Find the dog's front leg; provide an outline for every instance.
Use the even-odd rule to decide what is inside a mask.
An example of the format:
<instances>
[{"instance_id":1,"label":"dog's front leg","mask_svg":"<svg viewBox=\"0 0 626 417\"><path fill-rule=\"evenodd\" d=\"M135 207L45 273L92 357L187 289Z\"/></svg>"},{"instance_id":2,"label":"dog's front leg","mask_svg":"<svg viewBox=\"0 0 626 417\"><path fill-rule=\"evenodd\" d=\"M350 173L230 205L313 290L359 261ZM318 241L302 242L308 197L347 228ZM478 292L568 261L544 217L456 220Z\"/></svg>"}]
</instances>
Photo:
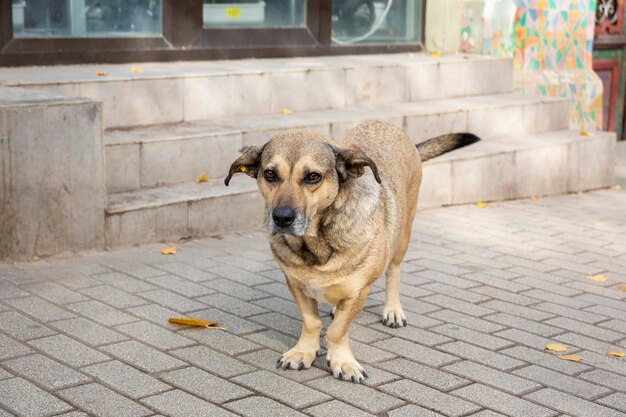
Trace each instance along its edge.
<instances>
[{"instance_id":1,"label":"dog's front leg","mask_svg":"<svg viewBox=\"0 0 626 417\"><path fill-rule=\"evenodd\" d=\"M364 289L355 297L342 300L336 307L332 324L328 327L327 336L328 347L327 360L335 378L348 380L357 383L364 383L364 379L368 377L364 369L355 358L350 348L348 334L351 323L363 308L370 288Z\"/></svg>"},{"instance_id":2,"label":"dog's front leg","mask_svg":"<svg viewBox=\"0 0 626 417\"><path fill-rule=\"evenodd\" d=\"M318 353L320 348L320 334L322 327L322 322L319 316L317 301L306 296L300 287L290 284L289 278L287 284L299 308L302 319L302 328L300 337L296 345L282 356L277 362L277 368L281 367L284 369L296 369L300 370L310 368Z\"/></svg>"}]
</instances>

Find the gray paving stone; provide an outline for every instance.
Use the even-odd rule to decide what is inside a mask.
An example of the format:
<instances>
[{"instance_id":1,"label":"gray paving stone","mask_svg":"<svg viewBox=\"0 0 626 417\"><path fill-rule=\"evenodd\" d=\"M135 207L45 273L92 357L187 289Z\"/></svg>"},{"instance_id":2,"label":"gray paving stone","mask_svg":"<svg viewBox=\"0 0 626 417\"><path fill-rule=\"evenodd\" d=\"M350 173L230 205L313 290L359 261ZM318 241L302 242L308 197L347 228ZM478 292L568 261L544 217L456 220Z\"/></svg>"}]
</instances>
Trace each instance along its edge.
<instances>
[{"instance_id":1,"label":"gray paving stone","mask_svg":"<svg viewBox=\"0 0 626 417\"><path fill-rule=\"evenodd\" d=\"M91 379L85 375L40 354L34 354L3 362L2 365L9 369L14 373L34 382L49 390L55 390L83 383L89 382Z\"/></svg>"},{"instance_id":2,"label":"gray paving stone","mask_svg":"<svg viewBox=\"0 0 626 417\"><path fill-rule=\"evenodd\" d=\"M250 364L289 379L300 382L318 378L328 374L328 372L315 367L299 372L295 371L288 371L280 369L276 369L276 362L281 356L282 352L280 353L267 349L257 351L240 356L237 358Z\"/></svg>"},{"instance_id":3,"label":"gray paving stone","mask_svg":"<svg viewBox=\"0 0 626 417\"><path fill-rule=\"evenodd\" d=\"M0 333L0 360L6 359L23 355L32 351L30 348L14 339L4 335Z\"/></svg>"},{"instance_id":4,"label":"gray paving stone","mask_svg":"<svg viewBox=\"0 0 626 417\"><path fill-rule=\"evenodd\" d=\"M440 344L452 341L452 339L437 333L416 327L410 322L407 327L403 327L398 329L393 329L382 325L379 327L380 331L388 334L389 335L409 340L413 342L431 347Z\"/></svg>"},{"instance_id":5,"label":"gray paving stone","mask_svg":"<svg viewBox=\"0 0 626 417\"><path fill-rule=\"evenodd\" d=\"M468 361L464 361L447 366L441 370L452 373L492 387L514 395L519 395L540 388L540 385L527 379L517 377L508 372L504 372L476 363Z\"/></svg>"},{"instance_id":6,"label":"gray paving stone","mask_svg":"<svg viewBox=\"0 0 626 417\"><path fill-rule=\"evenodd\" d=\"M255 370L255 368L236 359L213 350L203 346L196 346L194 347L184 348L172 351L169 353L192 364L200 368L223 377L228 378Z\"/></svg>"},{"instance_id":7,"label":"gray paving stone","mask_svg":"<svg viewBox=\"0 0 626 417\"><path fill-rule=\"evenodd\" d=\"M215 276L185 263L179 262L169 262L167 263L160 263L152 266L158 269L174 274L187 279L193 282L199 282L208 280L213 278Z\"/></svg>"},{"instance_id":8,"label":"gray paving stone","mask_svg":"<svg viewBox=\"0 0 626 417\"><path fill-rule=\"evenodd\" d=\"M301 330L301 321L293 319L278 313L268 313L250 317L250 320L293 337L298 337Z\"/></svg>"},{"instance_id":9,"label":"gray paving stone","mask_svg":"<svg viewBox=\"0 0 626 417\"><path fill-rule=\"evenodd\" d=\"M594 304L612 308L623 311L626 310L626 306L624 302L620 300L611 299L597 295L588 293L584 293L573 299L578 303L586 303L585 307ZM575 305L571 307L576 307Z\"/></svg>"},{"instance_id":10,"label":"gray paving stone","mask_svg":"<svg viewBox=\"0 0 626 417\"><path fill-rule=\"evenodd\" d=\"M237 269L239 269L254 273L267 270L272 268L260 262L257 262L239 255L229 255L225 256L212 258L217 262L222 263L226 265L236 265ZM251 282L247 282L244 284L253 285L258 283ZM273 268L276 267L274 262Z\"/></svg>"},{"instance_id":11,"label":"gray paving stone","mask_svg":"<svg viewBox=\"0 0 626 417\"><path fill-rule=\"evenodd\" d=\"M564 344L604 354L609 351L619 351L624 350L617 345L619 344L610 343L600 340L588 337L575 333L568 333L557 336L555 339L564 343Z\"/></svg>"},{"instance_id":12,"label":"gray paving stone","mask_svg":"<svg viewBox=\"0 0 626 417\"><path fill-rule=\"evenodd\" d=\"M527 276L519 277L515 281L529 286L535 288L540 289L557 294L568 297L575 296L583 292L579 289L572 288L571 286L556 284L550 281L540 278L531 277Z\"/></svg>"},{"instance_id":13,"label":"gray paving stone","mask_svg":"<svg viewBox=\"0 0 626 417\"><path fill-rule=\"evenodd\" d=\"M425 409L421 407L410 404L391 411L387 413L389 417L417 417L415 416L424 417L441 417L445 416L430 410Z\"/></svg>"},{"instance_id":14,"label":"gray paving stone","mask_svg":"<svg viewBox=\"0 0 626 417\"><path fill-rule=\"evenodd\" d=\"M16 286L10 283L6 282L0 281L0 300L22 297L29 296L29 293L20 289ZM0 274L0 280L3 278Z\"/></svg>"},{"instance_id":15,"label":"gray paving stone","mask_svg":"<svg viewBox=\"0 0 626 417\"><path fill-rule=\"evenodd\" d=\"M385 340L374 343L373 346L396 354L399 356L430 366L438 367L452 363L459 360L458 358L443 352L412 343L398 338L393 337Z\"/></svg>"},{"instance_id":16,"label":"gray paving stone","mask_svg":"<svg viewBox=\"0 0 626 417\"><path fill-rule=\"evenodd\" d=\"M448 416L463 416L481 409L476 405L453 396L411 381L406 380L402 380L383 385L379 388L383 391L395 396L411 402L423 407L427 407Z\"/></svg>"},{"instance_id":17,"label":"gray paving stone","mask_svg":"<svg viewBox=\"0 0 626 417\"><path fill-rule=\"evenodd\" d=\"M214 293L215 291L205 286L200 285L186 279L173 275L165 275L161 276L155 277L149 279L149 282L187 297L197 297Z\"/></svg>"},{"instance_id":18,"label":"gray paving stone","mask_svg":"<svg viewBox=\"0 0 626 417\"><path fill-rule=\"evenodd\" d=\"M544 386L554 388L588 400L592 400L610 393L611 391L588 382L583 381L578 378L562 374L558 372L535 365L530 366L513 372L513 373L533 381L536 381Z\"/></svg>"},{"instance_id":19,"label":"gray paving stone","mask_svg":"<svg viewBox=\"0 0 626 417\"><path fill-rule=\"evenodd\" d=\"M623 338L623 335L607 329L603 329L597 326L584 323L565 317L558 317L547 321L544 323L554 326L562 328L570 331L583 333L588 336L593 337L600 340L613 342Z\"/></svg>"},{"instance_id":20,"label":"gray paving stone","mask_svg":"<svg viewBox=\"0 0 626 417\"><path fill-rule=\"evenodd\" d=\"M153 290L151 291L143 292L139 294L141 297L154 302L160 305L174 310L180 313L186 313L203 309L208 307L204 304L185 297L167 290Z\"/></svg>"},{"instance_id":21,"label":"gray paving stone","mask_svg":"<svg viewBox=\"0 0 626 417\"><path fill-rule=\"evenodd\" d=\"M477 285L482 284L501 289L507 291L518 292L530 289L528 286L518 283L512 280L499 278L493 275L488 272L480 272L478 273L467 274L462 277L467 280L475 281L474 287L479 286Z\"/></svg>"},{"instance_id":22,"label":"gray paving stone","mask_svg":"<svg viewBox=\"0 0 626 417\"><path fill-rule=\"evenodd\" d=\"M453 339L460 340L482 347L493 350L497 350L513 345L510 341L501 338L476 331L453 324L444 324L444 325L432 328L433 331L443 334Z\"/></svg>"},{"instance_id":23,"label":"gray paving stone","mask_svg":"<svg viewBox=\"0 0 626 417\"><path fill-rule=\"evenodd\" d=\"M428 284L418 287L432 292L450 296L454 298L460 299L472 303L477 304L486 301L490 299L490 297L479 294L473 291L467 291L461 290L457 287L456 287L438 282ZM404 292L401 293L408 295Z\"/></svg>"},{"instance_id":24,"label":"gray paving stone","mask_svg":"<svg viewBox=\"0 0 626 417\"><path fill-rule=\"evenodd\" d=\"M269 294L265 292L239 283L225 278L218 278L220 279L215 279L208 282L204 282L203 285L209 285L223 293L225 293L245 301L255 300L265 298L269 296Z\"/></svg>"},{"instance_id":25,"label":"gray paving stone","mask_svg":"<svg viewBox=\"0 0 626 417\"><path fill-rule=\"evenodd\" d=\"M164 326L172 330L181 330L183 327L169 323L167 319L174 317L181 317L180 313L155 304L149 304L140 306L128 308L127 311L139 317L156 324Z\"/></svg>"},{"instance_id":26,"label":"gray paving stone","mask_svg":"<svg viewBox=\"0 0 626 417\"><path fill-rule=\"evenodd\" d=\"M498 300L492 300L482 304L483 306L508 314L523 317L529 320L540 321L556 316L553 314L536 310L532 307L527 307Z\"/></svg>"},{"instance_id":27,"label":"gray paving stone","mask_svg":"<svg viewBox=\"0 0 626 417\"><path fill-rule=\"evenodd\" d=\"M350 405L340 401L334 400L317 406L311 407L305 410L307 413L315 417L348 417L346 416L355 417L373 417L373 415L360 410Z\"/></svg>"},{"instance_id":28,"label":"gray paving stone","mask_svg":"<svg viewBox=\"0 0 626 417\"><path fill-rule=\"evenodd\" d=\"M469 385L452 392L456 395L481 405L488 408L512 417L526 417L530 416L537 417L544 417L556 416L558 413L551 409L534 404L531 402L503 392L478 384Z\"/></svg>"},{"instance_id":29,"label":"gray paving stone","mask_svg":"<svg viewBox=\"0 0 626 417\"><path fill-rule=\"evenodd\" d=\"M109 357L87 346L64 335L57 335L31 341L29 344L50 356L64 363L73 367L80 367L107 360Z\"/></svg>"},{"instance_id":30,"label":"gray paving stone","mask_svg":"<svg viewBox=\"0 0 626 417\"><path fill-rule=\"evenodd\" d=\"M12 378L14 377L14 375L1 368L0 369L0 380L2 380Z\"/></svg>"},{"instance_id":31,"label":"gray paving stone","mask_svg":"<svg viewBox=\"0 0 626 417\"><path fill-rule=\"evenodd\" d=\"M496 288L488 286L481 286L483 287L474 288L470 291L478 293L490 298L499 300L505 302L519 305L526 306L537 302L537 300L527 296Z\"/></svg>"},{"instance_id":32,"label":"gray paving stone","mask_svg":"<svg viewBox=\"0 0 626 417\"><path fill-rule=\"evenodd\" d=\"M19 415L31 417L46 416L53 414L58 414L72 410L71 406L65 402L44 391L32 384L21 378L12 378L0 382L0 405L13 412Z\"/></svg>"},{"instance_id":33,"label":"gray paving stone","mask_svg":"<svg viewBox=\"0 0 626 417\"><path fill-rule=\"evenodd\" d=\"M145 372L159 372L178 368L186 365L185 363L171 356L161 352L153 348L136 341L129 341L105 346L100 349L114 356L120 360L138 368Z\"/></svg>"},{"instance_id":34,"label":"gray paving stone","mask_svg":"<svg viewBox=\"0 0 626 417\"><path fill-rule=\"evenodd\" d=\"M489 410L485 410L478 413L472 415L472 417L506 417L505 415ZM566 416L559 416L562 417L568 417Z\"/></svg>"},{"instance_id":35,"label":"gray paving stone","mask_svg":"<svg viewBox=\"0 0 626 417\"><path fill-rule=\"evenodd\" d=\"M583 363L562 360L558 358L556 354L546 352L521 346L515 346L517 347L509 348L499 352L520 360L564 373L569 375L573 375L591 368L587 365Z\"/></svg>"},{"instance_id":36,"label":"gray paving stone","mask_svg":"<svg viewBox=\"0 0 626 417\"><path fill-rule=\"evenodd\" d=\"M5 300L7 304L36 319L40 321L45 322L71 318L76 317L72 313L38 297L25 297L21 298Z\"/></svg>"},{"instance_id":37,"label":"gray paving stone","mask_svg":"<svg viewBox=\"0 0 626 417\"><path fill-rule=\"evenodd\" d=\"M530 333L546 337L551 337L564 332L563 330L557 327L544 324L544 323L540 323L520 317L502 313L498 313L484 318L513 328L514 328L526 331ZM550 323L549 319L546 323Z\"/></svg>"},{"instance_id":38,"label":"gray paving stone","mask_svg":"<svg viewBox=\"0 0 626 417\"><path fill-rule=\"evenodd\" d=\"M447 372L443 372L431 367L422 365L402 358L392 360L375 365L378 367L401 376L432 387L445 392L469 384L470 381Z\"/></svg>"},{"instance_id":39,"label":"gray paving stone","mask_svg":"<svg viewBox=\"0 0 626 417\"><path fill-rule=\"evenodd\" d=\"M81 318L76 318L67 320L59 321L50 324L51 326L60 331L68 334L88 344L95 346L117 342L127 339L128 338L87 319Z\"/></svg>"},{"instance_id":40,"label":"gray paving stone","mask_svg":"<svg viewBox=\"0 0 626 417\"><path fill-rule=\"evenodd\" d=\"M270 372L266 371L259 371L249 374L240 376L232 379L232 381L257 391L269 397L287 404L296 408L302 408L327 400L331 399L329 396L300 384Z\"/></svg>"},{"instance_id":41,"label":"gray paving stone","mask_svg":"<svg viewBox=\"0 0 626 417\"><path fill-rule=\"evenodd\" d=\"M523 292L524 295L540 300L561 305L572 308L581 309L588 307L593 304L586 301L580 296L575 298L567 297L556 294L542 290L538 289L534 289L527 291Z\"/></svg>"},{"instance_id":42,"label":"gray paving stone","mask_svg":"<svg viewBox=\"0 0 626 417\"><path fill-rule=\"evenodd\" d=\"M614 393L596 401L600 404L608 406L616 409L625 413L626 413L626 394L622 393Z\"/></svg>"},{"instance_id":43,"label":"gray paving stone","mask_svg":"<svg viewBox=\"0 0 626 417\"><path fill-rule=\"evenodd\" d=\"M526 395L525 398L532 401L561 412L583 417L599 416L606 417L624 417L621 412L607 408L589 401L572 396L558 391L551 388L546 388Z\"/></svg>"},{"instance_id":44,"label":"gray paving stone","mask_svg":"<svg viewBox=\"0 0 626 417\"><path fill-rule=\"evenodd\" d=\"M129 293L133 293L141 291L147 291L155 288L154 286L144 281L132 277L123 273L113 272L115 273L107 273L93 276L94 279L106 285Z\"/></svg>"},{"instance_id":45,"label":"gray paving stone","mask_svg":"<svg viewBox=\"0 0 626 417\"><path fill-rule=\"evenodd\" d=\"M354 322L353 323L350 328L350 336L351 340L355 340L363 343L370 344L377 341L386 339L390 337L390 335L379 331L374 329L370 327L363 326ZM376 319L380 320L379 318Z\"/></svg>"},{"instance_id":46,"label":"gray paving stone","mask_svg":"<svg viewBox=\"0 0 626 417\"><path fill-rule=\"evenodd\" d=\"M425 298L424 296L423 301L437 305L441 307L478 317L481 317L494 312L493 310L477 305L462 301L440 294L436 294Z\"/></svg>"},{"instance_id":47,"label":"gray paving stone","mask_svg":"<svg viewBox=\"0 0 626 417\"><path fill-rule=\"evenodd\" d=\"M618 374L601 369L594 369L590 371L577 376L584 380L616 390L621 391L626 391L626 376Z\"/></svg>"},{"instance_id":48,"label":"gray paving stone","mask_svg":"<svg viewBox=\"0 0 626 417\"><path fill-rule=\"evenodd\" d=\"M393 408L404 405L404 401L383 393L368 386L348 383L344 381L340 381L330 376L328 377L308 382L308 385L333 397L344 401L350 404L357 405L362 409L373 414L378 414Z\"/></svg>"},{"instance_id":49,"label":"gray paving stone","mask_svg":"<svg viewBox=\"0 0 626 417\"><path fill-rule=\"evenodd\" d=\"M43 283L39 283L26 285L22 286L22 289L39 296L53 303L62 305L86 300L86 297L77 292L52 282L47 282Z\"/></svg>"},{"instance_id":50,"label":"gray paving stone","mask_svg":"<svg viewBox=\"0 0 626 417\"><path fill-rule=\"evenodd\" d=\"M67 413L57 416L60 417L88 417L90 416L86 413L81 412L77 411L73 411L68 413ZM1 417L1 413L0 415Z\"/></svg>"},{"instance_id":51,"label":"gray paving stone","mask_svg":"<svg viewBox=\"0 0 626 417\"><path fill-rule=\"evenodd\" d=\"M117 308L126 308L146 304L146 301L129 293L114 287L105 285L102 286L85 288L81 290L82 293L92 298Z\"/></svg>"},{"instance_id":52,"label":"gray paving stone","mask_svg":"<svg viewBox=\"0 0 626 417\"><path fill-rule=\"evenodd\" d=\"M297 320L301 319L300 318L300 313L296 303L295 302L286 300L286 299L278 297L269 297L253 301L254 305L263 307L266 310L258 314L265 313L272 311L277 312L283 314Z\"/></svg>"},{"instance_id":53,"label":"gray paving stone","mask_svg":"<svg viewBox=\"0 0 626 417\"><path fill-rule=\"evenodd\" d=\"M291 408L277 402L269 398L257 396L253 396L247 398L229 403L223 406L246 417L264 417L268 416L283 417L304 417L305 415Z\"/></svg>"},{"instance_id":54,"label":"gray paving stone","mask_svg":"<svg viewBox=\"0 0 626 417\"><path fill-rule=\"evenodd\" d=\"M106 326L113 326L134 321L138 319L117 309L97 301L86 301L73 304L70 304L66 307L88 318Z\"/></svg>"},{"instance_id":55,"label":"gray paving stone","mask_svg":"<svg viewBox=\"0 0 626 417\"><path fill-rule=\"evenodd\" d=\"M235 355L254 350L260 348L260 346L254 343L226 331L212 329L194 328L179 332L179 334L185 336L186 340L192 339L201 344L230 355Z\"/></svg>"},{"instance_id":56,"label":"gray paving stone","mask_svg":"<svg viewBox=\"0 0 626 417\"><path fill-rule=\"evenodd\" d=\"M533 308L552 313L555 315L563 316L571 318L575 320L582 321L586 323L593 324L597 323L601 321L606 320L606 317L601 315L578 309L570 308L563 306L555 304L549 303L544 302L533 306Z\"/></svg>"},{"instance_id":57,"label":"gray paving stone","mask_svg":"<svg viewBox=\"0 0 626 417\"><path fill-rule=\"evenodd\" d=\"M507 371L520 366L524 365L524 363L514 358L510 357L459 341L443 345L438 348L451 354L468 360L477 362L503 371Z\"/></svg>"},{"instance_id":58,"label":"gray paving stone","mask_svg":"<svg viewBox=\"0 0 626 417\"><path fill-rule=\"evenodd\" d=\"M8 311L10 312L0 313L0 329L19 340L24 341L54 334L55 332L45 326L26 317L14 311Z\"/></svg>"},{"instance_id":59,"label":"gray paving stone","mask_svg":"<svg viewBox=\"0 0 626 417\"><path fill-rule=\"evenodd\" d=\"M535 335L521 330L515 329L508 329L502 331L495 334L497 336L517 342L518 344L542 350L547 344L552 343L556 340L560 338L558 335L555 339L544 338L544 337Z\"/></svg>"},{"instance_id":60,"label":"gray paving stone","mask_svg":"<svg viewBox=\"0 0 626 417\"><path fill-rule=\"evenodd\" d=\"M161 380L181 389L193 394L212 403L220 404L251 395L252 392L240 386L196 368L191 367L165 373L160 376Z\"/></svg>"},{"instance_id":61,"label":"gray paving stone","mask_svg":"<svg viewBox=\"0 0 626 417\"><path fill-rule=\"evenodd\" d=\"M83 410L102 417L138 417L151 415L153 412L139 404L99 384L93 383L59 391L58 395L62 398Z\"/></svg>"},{"instance_id":62,"label":"gray paving stone","mask_svg":"<svg viewBox=\"0 0 626 417\"><path fill-rule=\"evenodd\" d=\"M210 308L212 309L201 310L193 312L193 317L200 318L211 321L216 320L220 326L227 328L229 333L238 334L244 334L263 329L264 328L260 325L251 321L251 318L245 319L221 310Z\"/></svg>"},{"instance_id":63,"label":"gray paving stone","mask_svg":"<svg viewBox=\"0 0 626 417\"><path fill-rule=\"evenodd\" d=\"M163 350L178 348L195 344L193 341L180 335L185 332L176 333L150 323L144 322L135 322L122 325L116 327L117 330L130 336L133 338ZM214 332L213 330L201 329L205 332Z\"/></svg>"},{"instance_id":64,"label":"gray paving stone","mask_svg":"<svg viewBox=\"0 0 626 417\"><path fill-rule=\"evenodd\" d=\"M238 316L246 317L259 314L266 313L268 310L257 305L236 298L225 294L217 293L198 298L198 300L206 304L217 308Z\"/></svg>"},{"instance_id":65,"label":"gray paving stone","mask_svg":"<svg viewBox=\"0 0 626 417\"><path fill-rule=\"evenodd\" d=\"M151 376L121 362L115 360L108 362L94 365L82 368L82 370L100 381L104 384L116 390L133 399L149 396L172 388Z\"/></svg>"},{"instance_id":66,"label":"gray paving stone","mask_svg":"<svg viewBox=\"0 0 626 417\"><path fill-rule=\"evenodd\" d=\"M465 327L479 332L488 333L492 333L504 329L504 326L491 322L471 316L466 315L452 310L443 309L429 314L430 317L433 317L443 322L452 323L456 325ZM485 305L488 303L484 303L481 305Z\"/></svg>"},{"instance_id":67,"label":"gray paving stone","mask_svg":"<svg viewBox=\"0 0 626 417\"><path fill-rule=\"evenodd\" d=\"M582 351L578 353L583 357L584 361L590 365L596 368L602 369L617 373L622 375L626 375L626 362L621 358L610 356L605 353L599 354L594 352L588 351Z\"/></svg>"},{"instance_id":68,"label":"gray paving stone","mask_svg":"<svg viewBox=\"0 0 626 417\"><path fill-rule=\"evenodd\" d=\"M254 333L244 336L247 339L259 344L267 347L279 353L283 353L292 348L296 344L297 340L295 337L291 337L272 330L263 331Z\"/></svg>"},{"instance_id":69,"label":"gray paving stone","mask_svg":"<svg viewBox=\"0 0 626 417\"><path fill-rule=\"evenodd\" d=\"M606 318L614 318L624 320L626 320L626 311L613 308L605 306L596 305L589 307L582 311L588 311L600 315L604 316Z\"/></svg>"}]
</instances>

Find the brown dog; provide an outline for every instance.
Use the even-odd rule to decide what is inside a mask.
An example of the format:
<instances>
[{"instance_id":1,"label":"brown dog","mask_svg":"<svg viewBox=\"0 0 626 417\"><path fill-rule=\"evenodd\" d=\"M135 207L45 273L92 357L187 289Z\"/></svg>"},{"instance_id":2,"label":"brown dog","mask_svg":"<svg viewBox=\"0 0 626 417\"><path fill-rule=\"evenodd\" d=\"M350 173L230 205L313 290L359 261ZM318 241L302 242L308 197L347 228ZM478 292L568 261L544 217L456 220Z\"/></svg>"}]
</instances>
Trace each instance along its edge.
<instances>
[{"instance_id":1,"label":"brown dog","mask_svg":"<svg viewBox=\"0 0 626 417\"><path fill-rule=\"evenodd\" d=\"M454 134L442 136L414 146L401 129L387 123L372 121L363 123L350 131L339 145L323 134L307 131L290 131L274 136L266 145L248 147L232 165L225 181L226 186L234 173L243 172L257 180L260 191L266 202L266 221L272 253L285 274L287 284L297 303L302 317L302 332L296 345L278 360L277 366L289 369L309 368L319 352L322 324L318 312L318 301L334 305L334 319L327 331L327 360L335 377L362 384L367 375L350 350L348 339L349 326L362 309L373 282L385 272L387 279L383 324L392 327L406 326L406 319L401 306L399 293L400 265L407 250L422 176L421 162L480 140L472 134Z\"/></svg>"}]
</instances>

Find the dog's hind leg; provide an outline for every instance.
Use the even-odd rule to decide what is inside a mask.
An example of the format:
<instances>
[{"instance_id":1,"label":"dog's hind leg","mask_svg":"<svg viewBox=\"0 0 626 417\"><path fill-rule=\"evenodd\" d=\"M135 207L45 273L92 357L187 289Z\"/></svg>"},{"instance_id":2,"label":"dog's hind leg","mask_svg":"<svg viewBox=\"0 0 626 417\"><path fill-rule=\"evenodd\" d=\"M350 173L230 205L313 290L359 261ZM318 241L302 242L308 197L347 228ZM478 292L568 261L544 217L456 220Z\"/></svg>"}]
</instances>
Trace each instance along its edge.
<instances>
[{"instance_id":1,"label":"dog's hind leg","mask_svg":"<svg viewBox=\"0 0 626 417\"><path fill-rule=\"evenodd\" d=\"M302 370L310 368L318 353L320 348L320 333L323 325L319 316L317 300L307 297L301 289L290 284L289 279L287 279L287 284L297 303L302 317L302 328L300 337L296 345L290 350L282 355L277 362L277 368Z\"/></svg>"},{"instance_id":2,"label":"dog's hind leg","mask_svg":"<svg viewBox=\"0 0 626 417\"><path fill-rule=\"evenodd\" d=\"M399 295L400 285L400 279L401 271L400 264L393 262L388 267L386 273L386 299L383 314L382 323L387 326L394 328L402 327L407 325L407 320L402 308Z\"/></svg>"}]
</instances>

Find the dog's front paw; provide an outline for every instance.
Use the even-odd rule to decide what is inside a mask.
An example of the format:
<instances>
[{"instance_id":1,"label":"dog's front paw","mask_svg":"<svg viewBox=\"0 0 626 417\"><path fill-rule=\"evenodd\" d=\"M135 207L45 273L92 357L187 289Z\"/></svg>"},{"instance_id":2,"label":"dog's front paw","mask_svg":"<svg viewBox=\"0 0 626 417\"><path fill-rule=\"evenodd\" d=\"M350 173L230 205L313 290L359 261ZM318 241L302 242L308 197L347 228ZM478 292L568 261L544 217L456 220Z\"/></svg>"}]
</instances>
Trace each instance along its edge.
<instances>
[{"instance_id":1,"label":"dog's front paw","mask_svg":"<svg viewBox=\"0 0 626 417\"><path fill-rule=\"evenodd\" d=\"M327 356L327 364L331 369L335 378L342 380L351 381L358 384L363 384L368 376L363 367L357 362L349 348L344 348L338 347L336 348L329 348Z\"/></svg>"},{"instance_id":2,"label":"dog's front paw","mask_svg":"<svg viewBox=\"0 0 626 417\"><path fill-rule=\"evenodd\" d=\"M297 345L280 357L277 362L276 368L300 370L305 369L309 369L317 356L319 351L319 347L302 348Z\"/></svg>"},{"instance_id":3,"label":"dog's front paw","mask_svg":"<svg viewBox=\"0 0 626 417\"><path fill-rule=\"evenodd\" d=\"M397 328L407 326L407 321L406 317L403 312L402 308L400 307L395 308L385 307L383 313L382 321L381 321L383 325L393 328Z\"/></svg>"}]
</instances>

